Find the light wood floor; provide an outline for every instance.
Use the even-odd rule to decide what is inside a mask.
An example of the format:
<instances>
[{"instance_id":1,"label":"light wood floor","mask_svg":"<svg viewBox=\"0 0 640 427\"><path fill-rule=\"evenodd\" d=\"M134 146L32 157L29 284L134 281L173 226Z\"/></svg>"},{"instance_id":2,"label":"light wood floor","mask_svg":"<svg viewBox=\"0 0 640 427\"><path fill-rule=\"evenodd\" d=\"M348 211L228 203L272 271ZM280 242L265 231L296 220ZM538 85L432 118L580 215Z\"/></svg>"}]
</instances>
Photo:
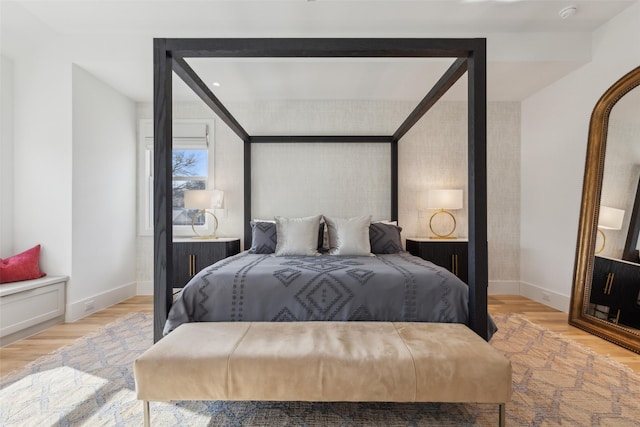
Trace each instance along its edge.
<instances>
[{"instance_id":1,"label":"light wood floor","mask_svg":"<svg viewBox=\"0 0 640 427\"><path fill-rule=\"evenodd\" d=\"M9 345L0 349L0 376L22 367L41 356L53 352L63 346L70 344L75 340L100 328L131 312L152 312L152 296L137 296L73 323L57 325L41 333ZM606 355L628 366L640 375L640 355L631 352L569 325L567 321L567 314L520 296L507 295L503 296L491 295L489 299L489 312L494 313L503 313L510 312L522 314L533 322L581 343L600 354Z\"/></svg>"},{"instance_id":2,"label":"light wood floor","mask_svg":"<svg viewBox=\"0 0 640 427\"><path fill-rule=\"evenodd\" d=\"M616 345L568 324L568 314L521 296L511 295L489 295L489 312L494 313L505 313L509 312L521 314L534 323L553 331L582 344L599 354L605 355L629 367L640 375L640 355Z\"/></svg>"}]
</instances>

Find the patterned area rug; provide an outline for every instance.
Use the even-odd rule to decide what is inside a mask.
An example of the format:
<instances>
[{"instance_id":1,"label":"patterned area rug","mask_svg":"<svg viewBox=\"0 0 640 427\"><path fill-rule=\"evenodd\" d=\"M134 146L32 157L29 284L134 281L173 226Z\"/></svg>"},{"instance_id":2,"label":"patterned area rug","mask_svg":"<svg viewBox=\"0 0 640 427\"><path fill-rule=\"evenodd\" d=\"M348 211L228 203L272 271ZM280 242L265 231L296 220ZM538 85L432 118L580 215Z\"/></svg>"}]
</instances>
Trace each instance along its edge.
<instances>
[{"instance_id":1,"label":"patterned area rug","mask_svg":"<svg viewBox=\"0 0 640 427\"><path fill-rule=\"evenodd\" d=\"M98 333L83 338L71 345L37 360L26 368L0 379L0 426L142 426L142 404L135 399L132 361L152 344L152 318L150 314L135 313L107 326ZM508 426L637 426L640 419L640 377L627 368L578 344L532 323L519 315L494 315L500 329L491 343L512 360L514 395L506 410ZM497 424L497 405L424 403L420 404L310 403L252 402L153 402L151 406L152 426L457 426L492 426Z\"/></svg>"}]
</instances>

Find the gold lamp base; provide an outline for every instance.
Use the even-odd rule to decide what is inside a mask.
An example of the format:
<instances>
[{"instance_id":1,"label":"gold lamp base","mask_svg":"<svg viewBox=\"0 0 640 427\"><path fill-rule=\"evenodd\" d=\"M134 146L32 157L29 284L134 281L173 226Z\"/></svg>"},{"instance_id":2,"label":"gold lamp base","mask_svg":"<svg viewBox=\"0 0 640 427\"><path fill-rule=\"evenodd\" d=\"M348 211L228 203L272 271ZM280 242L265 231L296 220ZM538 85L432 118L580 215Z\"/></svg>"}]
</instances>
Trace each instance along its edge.
<instances>
[{"instance_id":1,"label":"gold lamp base","mask_svg":"<svg viewBox=\"0 0 640 427\"><path fill-rule=\"evenodd\" d=\"M454 240L458 238L452 234L456 231L455 230L457 225L456 220L453 214L449 211L444 209L440 209L433 214L430 218L429 223L429 228L433 235L429 237L432 239L445 239ZM446 234L442 234L435 231L433 227L433 221L435 217L440 214L445 214L450 216L453 222L453 226L450 231Z\"/></svg>"},{"instance_id":2,"label":"gold lamp base","mask_svg":"<svg viewBox=\"0 0 640 427\"><path fill-rule=\"evenodd\" d=\"M598 227L597 231L602 237L602 242L601 246L597 249L595 250L595 254L599 254L600 253L604 250L606 243L606 236L604 232L599 228Z\"/></svg>"},{"instance_id":3,"label":"gold lamp base","mask_svg":"<svg viewBox=\"0 0 640 427\"><path fill-rule=\"evenodd\" d=\"M212 213L208 211L203 209L203 210L198 211L198 213L193 216L191 226L195 236L192 237L192 239L210 240L219 238L215 234L218 227L218 220L216 216ZM201 215L205 215L208 214L212 216L214 221L213 226L213 233L208 235L202 235L198 233L195 227L195 222L197 218Z\"/></svg>"}]
</instances>

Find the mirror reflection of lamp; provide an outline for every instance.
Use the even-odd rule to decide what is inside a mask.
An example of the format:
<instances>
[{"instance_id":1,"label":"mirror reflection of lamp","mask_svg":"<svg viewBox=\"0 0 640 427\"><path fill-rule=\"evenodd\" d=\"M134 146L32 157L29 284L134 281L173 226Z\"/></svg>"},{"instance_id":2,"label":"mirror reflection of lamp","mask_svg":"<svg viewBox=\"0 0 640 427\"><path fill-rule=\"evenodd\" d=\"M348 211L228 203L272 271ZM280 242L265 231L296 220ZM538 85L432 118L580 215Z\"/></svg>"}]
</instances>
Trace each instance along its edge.
<instances>
[{"instance_id":1,"label":"mirror reflection of lamp","mask_svg":"<svg viewBox=\"0 0 640 427\"><path fill-rule=\"evenodd\" d=\"M598 231L602 237L602 244L600 248L594 252L597 254L600 253L604 250L606 243L606 236L603 230L621 230L625 211L621 209L618 209L602 205L600 205L598 224Z\"/></svg>"},{"instance_id":2,"label":"mirror reflection of lamp","mask_svg":"<svg viewBox=\"0 0 640 427\"><path fill-rule=\"evenodd\" d=\"M192 229L195 235L193 239L216 239L217 237L215 233L218 227L218 220L214 213L209 210L222 208L223 202L224 192L220 190L186 190L184 193L184 205L186 209L197 209L198 211L192 218ZM195 227L195 221L202 215L206 215L209 214L213 219L213 225L211 234L207 235L202 235L198 233Z\"/></svg>"},{"instance_id":3,"label":"mirror reflection of lamp","mask_svg":"<svg viewBox=\"0 0 640 427\"><path fill-rule=\"evenodd\" d=\"M459 189L439 189L437 190L429 190L427 194L427 209L436 209L437 211L430 217L429 224L429 228L433 234L432 239L453 239L457 238L453 234L456 228L456 220L454 215L449 210L455 210L462 209L463 205L463 190ZM438 232L434 230L433 225L434 219L439 215L447 215L451 217L453 224L451 229Z\"/></svg>"}]
</instances>

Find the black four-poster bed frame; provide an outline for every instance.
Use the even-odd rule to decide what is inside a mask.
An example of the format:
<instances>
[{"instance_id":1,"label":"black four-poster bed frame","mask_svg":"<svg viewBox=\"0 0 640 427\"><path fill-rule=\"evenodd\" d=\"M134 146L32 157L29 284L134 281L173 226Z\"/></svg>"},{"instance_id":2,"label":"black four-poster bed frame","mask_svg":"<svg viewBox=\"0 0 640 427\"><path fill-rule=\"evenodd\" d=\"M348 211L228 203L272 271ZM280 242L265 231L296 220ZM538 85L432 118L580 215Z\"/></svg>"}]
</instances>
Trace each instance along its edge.
<instances>
[{"instance_id":1,"label":"black four-poster bed frame","mask_svg":"<svg viewBox=\"0 0 640 427\"><path fill-rule=\"evenodd\" d=\"M255 143L290 142L348 142L389 143L391 148L391 220L398 220L398 142L466 71L468 79L468 171L469 261L468 265L469 305L469 326L484 339L488 339L487 318L488 257L487 251L486 138L486 40L481 38L469 39L408 39L404 38L380 39L337 38L187 39L162 39L154 39L154 320L154 341L159 341L172 301L173 254L172 239L172 72L176 73L244 143L244 197L245 249L251 245L251 145ZM392 135L327 135L277 136L249 135L188 64L185 58L337 58L341 57L372 58L378 57L401 58L445 57L457 58L427 94Z\"/></svg>"}]
</instances>

